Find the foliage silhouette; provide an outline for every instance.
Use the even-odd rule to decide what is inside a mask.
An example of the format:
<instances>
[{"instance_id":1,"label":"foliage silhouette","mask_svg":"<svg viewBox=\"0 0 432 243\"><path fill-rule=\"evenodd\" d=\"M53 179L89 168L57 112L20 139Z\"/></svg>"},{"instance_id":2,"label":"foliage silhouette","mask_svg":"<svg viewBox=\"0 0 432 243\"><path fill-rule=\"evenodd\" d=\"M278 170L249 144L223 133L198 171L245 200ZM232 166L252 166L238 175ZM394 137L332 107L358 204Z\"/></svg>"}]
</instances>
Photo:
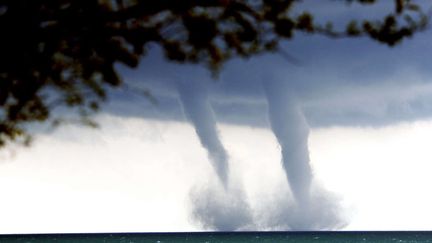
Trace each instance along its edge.
<instances>
[{"instance_id":1,"label":"foliage silhouette","mask_svg":"<svg viewBox=\"0 0 432 243\"><path fill-rule=\"evenodd\" d=\"M367 36L379 42L392 46L416 32L426 28L428 19L421 7L408 0L393 0L394 7L383 19L355 20L346 23L346 28L334 30L331 23L317 23L310 12L294 14L292 8L301 1L295 0L144 0L0 0L0 106L0 146L12 141L28 142L30 137L26 131L26 124L37 121L42 122L50 120L50 111L57 106L73 108L78 111L82 122L93 125L88 116L99 109L99 105L107 98L107 87L119 87L122 83L115 68L114 63L122 63L132 68L137 67L140 56L145 55L147 43L155 43L161 46L167 59L182 63L206 64L215 74L225 61L236 56L247 58L256 54L268 51L278 51L280 41L292 39L296 32L303 32L326 35L333 38ZM344 0L330 4L357 4L358 6L375 4L376 0Z\"/></svg>"}]
</instances>

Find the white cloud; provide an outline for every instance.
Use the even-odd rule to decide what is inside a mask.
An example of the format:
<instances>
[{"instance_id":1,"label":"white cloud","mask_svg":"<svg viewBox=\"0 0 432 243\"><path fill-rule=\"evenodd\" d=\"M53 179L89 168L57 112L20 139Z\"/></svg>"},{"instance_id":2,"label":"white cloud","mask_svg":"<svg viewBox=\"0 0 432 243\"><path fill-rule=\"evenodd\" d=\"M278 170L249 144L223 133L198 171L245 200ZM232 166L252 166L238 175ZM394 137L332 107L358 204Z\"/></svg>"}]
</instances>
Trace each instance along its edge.
<instances>
[{"instance_id":1,"label":"white cloud","mask_svg":"<svg viewBox=\"0 0 432 243\"><path fill-rule=\"evenodd\" d=\"M3 196L0 205L1 216L0 227L3 232L65 232L112 231L158 231L162 230L177 231L195 229L188 223L185 203L190 184L205 179L210 171L205 152L200 146L191 127L187 124L173 123L162 123L132 119L122 119L109 116L101 119L104 123L102 130L92 130L68 126L51 135L41 135L36 138L37 142L29 149L17 151L15 158L0 165L0 191Z\"/></svg>"},{"instance_id":2,"label":"white cloud","mask_svg":"<svg viewBox=\"0 0 432 243\"><path fill-rule=\"evenodd\" d=\"M14 157L10 157L3 150L3 159L0 165L0 193L2 197L0 204L0 233L25 232L90 232L113 231L190 231L202 229L191 217L190 193L194 187L210 187L218 181L192 127L186 123L154 121L105 115L98 118L103 124L101 131L68 126L51 135L39 135L34 146L24 150L17 150ZM350 220L346 229L361 230L431 229L429 206L432 202L428 190L432 180L429 174L432 170L430 146L432 135L432 122L415 122L377 129L348 128L315 129L311 131L310 146L312 165L317 182L339 199L344 213ZM230 156L230 163L237 187L244 201L250 208L250 224L245 225L245 229L272 229L283 228L282 218L275 218L273 212L288 210L290 193L280 162L281 158L276 140L268 129L221 124L220 128L222 141Z\"/></svg>"},{"instance_id":3,"label":"white cloud","mask_svg":"<svg viewBox=\"0 0 432 243\"><path fill-rule=\"evenodd\" d=\"M378 129L352 128L336 128L319 130L312 134L311 142L311 157L316 171L316 175L325 187L344 196L346 204L353 208L352 222L346 229L361 230L430 230L432 226L429 219L432 215L428 207L432 202L432 197L427 192L432 181L429 173L432 169L430 144L432 140L432 122L428 121L407 123Z\"/></svg>"}]
</instances>

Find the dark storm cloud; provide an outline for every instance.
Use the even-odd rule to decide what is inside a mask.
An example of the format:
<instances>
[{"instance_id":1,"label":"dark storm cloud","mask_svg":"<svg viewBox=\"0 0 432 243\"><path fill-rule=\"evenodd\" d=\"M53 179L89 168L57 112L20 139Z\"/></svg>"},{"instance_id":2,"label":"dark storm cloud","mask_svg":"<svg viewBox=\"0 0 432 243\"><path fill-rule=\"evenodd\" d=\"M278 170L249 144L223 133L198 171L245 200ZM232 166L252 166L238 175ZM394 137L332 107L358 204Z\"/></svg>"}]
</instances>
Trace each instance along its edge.
<instances>
[{"instance_id":1,"label":"dark storm cloud","mask_svg":"<svg viewBox=\"0 0 432 243\"><path fill-rule=\"evenodd\" d=\"M267 126L265 94L262 85L270 76L288 84L297 95L309 124L313 127L341 125L348 126L380 126L398 122L429 118L432 114L432 106L430 101L432 92L430 78L431 73L427 53L428 43L431 33L422 33L394 48L390 48L373 42L367 39L350 39L338 40L321 37L301 36L284 46L285 51L300 61L300 65L291 63L278 54L269 54L256 57L249 60L231 60L221 71L219 79L212 79L208 70L201 66L168 63L163 60L157 47L153 47L138 70L123 70L126 83L146 89L153 95L157 103L152 103L147 98L117 90L107 110L123 115L128 115L167 120L184 120L178 100L179 95L175 87L177 79L200 81L208 90L208 97L218 121L222 122L256 126Z\"/></svg>"}]
</instances>

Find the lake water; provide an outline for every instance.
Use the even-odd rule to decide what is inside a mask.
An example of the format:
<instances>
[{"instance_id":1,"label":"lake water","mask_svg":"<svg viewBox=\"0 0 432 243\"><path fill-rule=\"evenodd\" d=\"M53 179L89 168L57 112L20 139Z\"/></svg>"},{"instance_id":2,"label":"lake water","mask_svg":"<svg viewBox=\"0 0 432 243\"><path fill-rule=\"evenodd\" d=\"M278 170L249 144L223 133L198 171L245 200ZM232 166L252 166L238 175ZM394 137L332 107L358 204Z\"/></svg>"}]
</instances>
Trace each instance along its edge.
<instances>
[{"instance_id":1,"label":"lake water","mask_svg":"<svg viewBox=\"0 0 432 243\"><path fill-rule=\"evenodd\" d=\"M334 243L341 242L347 243L362 242L378 242L382 243L389 242L432 242L432 232L404 231L393 232L381 231L379 232L211 232L189 233L126 233L104 234L52 234L30 235L0 235L0 243L15 242L86 242L103 242L107 243L111 242L130 243L168 243L172 242L203 243L209 243L266 242L272 243L285 242L294 242L298 243L307 242L330 242Z\"/></svg>"}]
</instances>

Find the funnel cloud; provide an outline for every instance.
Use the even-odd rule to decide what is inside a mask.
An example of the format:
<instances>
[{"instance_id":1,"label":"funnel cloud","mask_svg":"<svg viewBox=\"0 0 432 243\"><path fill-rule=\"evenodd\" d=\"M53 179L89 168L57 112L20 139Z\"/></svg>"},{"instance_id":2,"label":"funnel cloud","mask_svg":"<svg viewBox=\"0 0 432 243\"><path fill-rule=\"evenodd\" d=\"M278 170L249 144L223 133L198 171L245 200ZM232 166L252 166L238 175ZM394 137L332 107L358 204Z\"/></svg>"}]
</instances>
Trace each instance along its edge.
<instances>
[{"instance_id":1,"label":"funnel cloud","mask_svg":"<svg viewBox=\"0 0 432 243\"><path fill-rule=\"evenodd\" d=\"M208 156L217 175L222 183L222 184L226 185L228 181L228 156L226 151L219 138L217 129L215 116L208 100L207 91L203 84L196 82L188 83L184 82L178 85L178 90L181 103L185 114L193 125L201 143L208 153ZM194 86L190 85L194 84Z\"/></svg>"},{"instance_id":2,"label":"funnel cloud","mask_svg":"<svg viewBox=\"0 0 432 243\"><path fill-rule=\"evenodd\" d=\"M313 184L313 175L310 163L308 144L309 128L301 107L295 95L295 89L289 85L288 81L282 81L268 80L263 83L268 105L268 117L270 122L270 126L280 146L283 167L293 198L291 201L286 195L279 195L282 201L279 202L280 207L275 208L270 215L272 215L267 222L267 227L288 230L313 230L336 229L343 226L345 222L340 216L340 210L336 198L328 192Z\"/></svg>"},{"instance_id":3,"label":"funnel cloud","mask_svg":"<svg viewBox=\"0 0 432 243\"><path fill-rule=\"evenodd\" d=\"M281 148L283 168L293 194L298 204L303 205L308 204L310 195L310 186L312 178L311 168L309 162L308 140L309 128L303 114L301 109L298 104L291 89L283 82L269 81L263 83L268 103L268 111L271 128Z\"/></svg>"}]
</instances>

